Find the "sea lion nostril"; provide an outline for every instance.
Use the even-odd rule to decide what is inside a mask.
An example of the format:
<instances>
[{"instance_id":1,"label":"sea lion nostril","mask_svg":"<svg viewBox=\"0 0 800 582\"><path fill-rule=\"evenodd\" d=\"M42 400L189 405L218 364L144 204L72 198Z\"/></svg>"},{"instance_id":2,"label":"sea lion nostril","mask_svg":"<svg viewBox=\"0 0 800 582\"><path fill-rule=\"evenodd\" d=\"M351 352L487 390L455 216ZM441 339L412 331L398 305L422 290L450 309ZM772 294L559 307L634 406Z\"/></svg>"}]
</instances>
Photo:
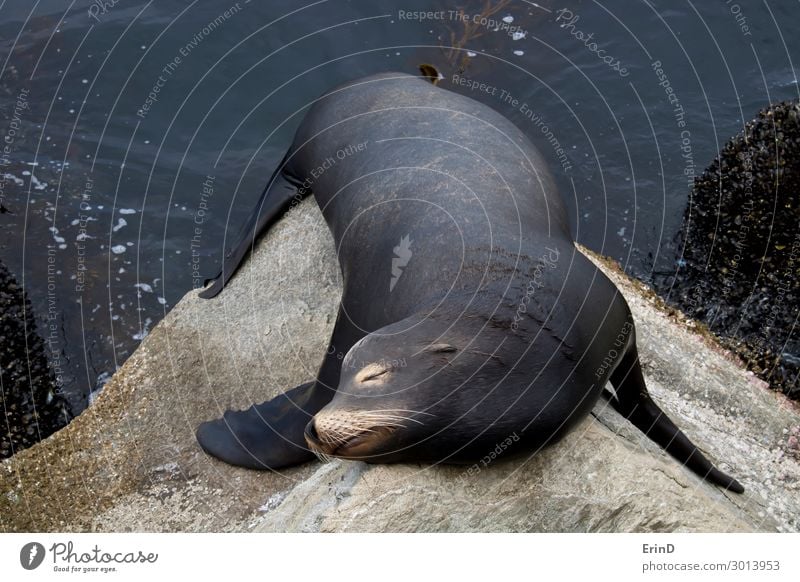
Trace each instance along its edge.
<instances>
[{"instance_id":1,"label":"sea lion nostril","mask_svg":"<svg viewBox=\"0 0 800 582\"><path fill-rule=\"evenodd\" d=\"M304 432L307 439L314 443L319 443L319 437L316 428L315 424L315 420L312 418L306 426Z\"/></svg>"}]
</instances>

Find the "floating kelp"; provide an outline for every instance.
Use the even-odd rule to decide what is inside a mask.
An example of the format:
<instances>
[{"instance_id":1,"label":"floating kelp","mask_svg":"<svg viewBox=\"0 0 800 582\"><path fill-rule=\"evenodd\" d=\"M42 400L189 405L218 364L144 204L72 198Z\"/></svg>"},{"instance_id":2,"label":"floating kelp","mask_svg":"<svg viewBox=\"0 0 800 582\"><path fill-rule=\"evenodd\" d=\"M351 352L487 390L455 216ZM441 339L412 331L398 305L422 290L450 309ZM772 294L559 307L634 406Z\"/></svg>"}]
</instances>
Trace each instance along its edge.
<instances>
[{"instance_id":1,"label":"floating kelp","mask_svg":"<svg viewBox=\"0 0 800 582\"><path fill-rule=\"evenodd\" d=\"M36 443L66 425L71 416L67 403L57 392L56 380L48 365L43 340L38 336L30 302L23 290L0 260L0 406L4 413L4 423L0 429L0 458L5 458Z\"/></svg>"},{"instance_id":2,"label":"floating kelp","mask_svg":"<svg viewBox=\"0 0 800 582\"><path fill-rule=\"evenodd\" d=\"M798 376L800 369L800 328L797 324L800 290L800 102L781 102L762 110L754 120L746 124L743 132L728 142L718 157L695 182L681 235L683 257L675 274L659 285L661 294L690 316L703 322L729 346L745 359L750 370L794 399L800 399Z\"/></svg>"}]
</instances>

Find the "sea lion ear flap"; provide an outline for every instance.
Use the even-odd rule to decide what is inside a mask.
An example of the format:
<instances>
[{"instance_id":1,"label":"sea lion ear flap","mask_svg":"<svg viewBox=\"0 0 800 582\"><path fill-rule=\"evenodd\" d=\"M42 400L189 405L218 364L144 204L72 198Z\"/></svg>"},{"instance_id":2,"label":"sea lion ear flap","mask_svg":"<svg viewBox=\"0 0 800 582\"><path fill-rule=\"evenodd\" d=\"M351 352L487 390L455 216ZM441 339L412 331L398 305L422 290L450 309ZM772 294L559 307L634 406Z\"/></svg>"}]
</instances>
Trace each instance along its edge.
<instances>
[{"instance_id":1,"label":"sea lion ear flap","mask_svg":"<svg viewBox=\"0 0 800 582\"><path fill-rule=\"evenodd\" d=\"M438 85L439 82L444 78L435 66L427 63L423 63L419 65L419 67L422 77L429 81L434 85Z\"/></svg>"}]
</instances>

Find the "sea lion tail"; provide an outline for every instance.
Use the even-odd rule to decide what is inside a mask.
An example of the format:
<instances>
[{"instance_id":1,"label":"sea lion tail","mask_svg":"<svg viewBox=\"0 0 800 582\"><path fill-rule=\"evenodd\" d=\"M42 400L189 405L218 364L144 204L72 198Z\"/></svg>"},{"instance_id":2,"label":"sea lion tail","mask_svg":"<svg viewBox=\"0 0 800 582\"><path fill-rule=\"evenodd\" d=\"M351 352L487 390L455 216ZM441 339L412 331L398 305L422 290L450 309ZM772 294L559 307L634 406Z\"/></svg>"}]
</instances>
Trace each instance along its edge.
<instances>
[{"instance_id":1,"label":"sea lion tail","mask_svg":"<svg viewBox=\"0 0 800 582\"><path fill-rule=\"evenodd\" d=\"M210 299L219 294L253 248L257 239L277 220L282 212L289 207L293 199L301 199L306 193L301 189L296 189L299 185L299 181L287 173L286 166L289 156L288 152L268 181L252 215L239 234L237 244L225 254L221 270L216 277L204 281L205 286L213 280L212 285L204 289L198 296L204 299ZM285 184L280 181L281 176L294 187L288 189Z\"/></svg>"},{"instance_id":2,"label":"sea lion tail","mask_svg":"<svg viewBox=\"0 0 800 582\"><path fill-rule=\"evenodd\" d=\"M711 482L736 493L744 493L744 488L738 481L717 469L651 399L646 387L635 345L632 345L612 374L610 380L615 389L615 396L610 397L611 405L652 440L661 446L671 455L701 477Z\"/></svg>"}]
</instances>

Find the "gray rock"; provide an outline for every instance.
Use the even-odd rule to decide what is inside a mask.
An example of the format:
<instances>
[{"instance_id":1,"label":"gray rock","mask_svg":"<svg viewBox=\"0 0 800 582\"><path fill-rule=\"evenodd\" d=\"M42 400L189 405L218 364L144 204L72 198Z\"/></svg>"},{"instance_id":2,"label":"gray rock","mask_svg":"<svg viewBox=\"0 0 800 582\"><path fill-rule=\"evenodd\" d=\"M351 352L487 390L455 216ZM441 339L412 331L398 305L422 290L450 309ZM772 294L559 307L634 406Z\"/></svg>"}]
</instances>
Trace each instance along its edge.
<instances>
[{"instance_id":1,"label":"gray rock","mask_svg":"<svg viewBox=\"0 0 800 582\"><path fill-rule=\"evenodd\" d=\"M531 457L495 462L486 467L374 466L350 462L314 463L279 473L255 472L228 466L204 455L193 438L197 423L220 415L227 407L242 408L313 378L333 326L341 285L332 239L312 199L302 203L258 244L255 254L216 300L202 301L192 291L158 324L105 388L96 403L63 431L0 464L0 529L7 531L55 530L150 531L638 531L798 531L800 469L796 452L788 444L791 429L800 424L797 406L746 373L727 352L691 329L691 322L667 313L647 289L625 277L611 264L593 256L622 289L634 312L645 370L652 393L666 411L715 462L738 478L749 491L743 496L725 493L700 481L612 411L602 406L562 442Z\"/></svg>"}]
</instances>

